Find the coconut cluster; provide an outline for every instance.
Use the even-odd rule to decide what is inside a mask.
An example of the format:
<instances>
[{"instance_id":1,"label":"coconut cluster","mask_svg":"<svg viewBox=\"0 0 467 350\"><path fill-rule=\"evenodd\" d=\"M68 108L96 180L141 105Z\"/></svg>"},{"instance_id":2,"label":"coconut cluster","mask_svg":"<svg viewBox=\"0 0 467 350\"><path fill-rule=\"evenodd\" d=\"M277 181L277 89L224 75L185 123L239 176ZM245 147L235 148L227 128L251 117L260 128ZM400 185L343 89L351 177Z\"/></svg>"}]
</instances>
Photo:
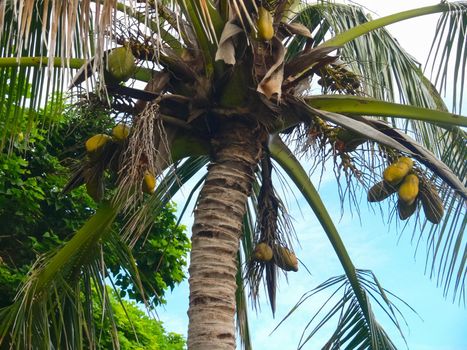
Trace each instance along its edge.
<instances>
[{"instance_id":1,"label":"coconut cluster","mask_svg":"<svg viewBox=\"0 0 467 350\"><path fill-rule=\"evenodd\" d=\"M103 190L102 172L108 167L113 172L118 173L119 166L116 164L119 160L115 154L117 151L128 138L131 131L130 127L123 123L118 123L112 130L111 135L103 134L97 134L86 140L85 147L90 161L89 166L84 172L84 178L88 194L96 201L102 200L104 189ZM154 193L156 186L156 181L155 177L149 170L145 170L143 175L141 187L143 192L150 194ZM101 164L100 171L96 171L96 164Z\"/></svg>"},{"instance_id":2,"label":"coconut cluster","mask_svg":"<svg viewBox=\"0 0 467 350\"><path fill-rule=\"evenodd\" d=\"M426 217L431 223L439 224L444 214L444 210L442 201L434 186L428 180L419 177L413 168L414 162L408 157L400 157L397 161L388 166L383 173L383 181L379 182L370 188L367 198L369 202L378 202L387 198L397 191L398 197L398 202L397 207L400 220L406 220L416 211L419 202L421 203Z\"/></svg>"},{"instance_id":3,"label":"coconut cluster","mask_svg":"<svg viewBox=\"0 0 467 350\"><path fill-rule=\"evenodd\" d=\"M296 255L292 251L287 248L282 246L276 245L272 248L267 242L259 242L255 247L253 254L253 260L260 262L272 262L282 269L286 271L298 271L298 261Z\"/></svg>"}]
</instances>

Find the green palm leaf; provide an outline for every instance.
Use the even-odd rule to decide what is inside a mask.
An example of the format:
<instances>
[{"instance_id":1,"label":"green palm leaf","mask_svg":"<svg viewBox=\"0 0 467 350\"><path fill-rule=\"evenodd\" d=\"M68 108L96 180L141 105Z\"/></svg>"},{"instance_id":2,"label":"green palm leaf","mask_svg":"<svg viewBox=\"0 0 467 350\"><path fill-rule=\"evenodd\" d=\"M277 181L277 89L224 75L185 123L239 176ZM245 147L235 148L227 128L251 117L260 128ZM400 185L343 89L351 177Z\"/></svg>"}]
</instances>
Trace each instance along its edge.
<instances>
[{"instance_id":1,"label":"green palm leaf","mask_svg":"<svg viewBox=\"0 0 467 350\"><path fill-rule=\"evenodd\" d=\"M442 37L447 31L451 31L458 37L462 35L463 29L458 24L466 20L467 13L464 3L457 3L456 7L451 4L442 4L393 15L376 20L371 20L361 8L354 6L328 3L323 5L311 5L307 7L298 15L296 20L306 25L312 30L318 28L325 33L316 36L313 46L330 45L342 45L341 59L364 81L363 93L374 98L390 102L397 101L415 106L442 110L446 109L440 95L423 75L419 63L403 50L395 39L383 28L378 27L386 24L429 13L430 11L441 12L456 19L451 21L449 26L442 27L445 31L438 35ZM460 147L454 135L446 134L436 126L413 120L409 123L397 123L394 119L390 119L395 127L401 127L415 133L417 140L440 157L445 151L437 139L448 136L456 145ZM325 34L330 31L338 33L335 39L325 41ZM304 39L299 39L290 46L298 49L304 46ZM459 59L456 63L456 69L466 70ZM450 48L450 42L443 44Z\"/></svg>"},{"instance_id":2,"label":"green palm leaf","mask_svg":"<svg viewBox=\"0 0 467 350\"><path fill-rule=\"evenodd\" d=\"M317 330L333 316L341 312L341 317L336 330L326 346L332 349L337 348L343 343L348 342L352 345L347 348L353 349L360 345L364 349L396 349L382 327L376 320L371 308L369 295L375 293L383 300L385 305L384 309L398 329L401 331L392 303L388 300L382 288L377 284L368 284L368 280L362 278L361 272L355 268L331 219L319 195L309 179L307 174L292 153L277 136L269 143L269 148L273 157L290 177L299 189L319 220L339 259L345 272L345 276L340 277L329 280L309 293L313 295L317 290L321 290L342 282L338 289L345 287L344 295L309 335L300 341L300 348L315 334ZM286 317L287 317L308 297L304 297Z\"/></svg>"},{"instance_id":3,"label":"green palm leaf","mask_svg":"<svg viewBox=\"0 0 467 350\"><path fill-rule=\"evenodd\" d=\"M116 215L116 209L105 203L98 211L76 234L73 238L54 254L37 261L23 285L14 304L0 311L3 317L0 326L0 339L5 342L8 338L17 349L36 347L42 348L44 344L55 343L57 347L82 347L83 338L76 337L73 328L83 326L87 331L88 341L93 342L93 336L90 327L90 320L79 305L81 296L80 275L83 265L88 272L85 275L94 280L97 286L104 285L99 264L100 241L110 232L110 226ZM82 310L77 313L71 310ZM57 313L50 312L57 309Z\"/></svg>"},{"instance_id":4,"label":"green palm leaf","mask_svg":"<svg viewBox=\"0 0 467 350\"><path fill-rule=\"evenodd\" d=\"M462 243L464 238L465 222L465 200L467 193L465 182L466 167L465 161L465 133L460 129L444 132L457 135L458 144L464 144L460 149L455 145L450 146L451 152L448 156L457 163L458 167L452 168L443 163L446 159L439 160L427 150L408 136L396 129L390 128L384 123L374 120L358 117L355 121L350 117L325 111L313 110L308 117L313 119L313 114L318 115L325 119L363 135L368 139L372 139L382 144L392 145L386 141L386 136L394 142L400 143L405 148L409 150L410 154L427 167L432 173L429 178L440 190L446 210L443 225L433 225L428 223L417 229L420 241L425 231L429 232L429 237L426 241L427 247L427 266L430 276L436 276L438 284L443 285L445 296L453 285L453 298L462 297L463 293L458 287L463 284L465 265L462 253ZM371 127L385 134L383 138L372 132ZM375 160L373 156L368 161L373 170L375 166ZM300 109L302 118L306 115L306 109ZM404 114L405 107L401 107L400 113Z\"/></svg>"},{"instance_id":5,"label":"green palm leaf","mask_svg":"<svg viewBox=\"0 0 467 350\"><path fill-rule=\"evenodd\" d=\"M409 18L415 14L419 15L441 9L444 14L437 38L439 46L437 52L446 62L446 52L455 52L457 57L463 49L462 45L458 45L455 51L452 43L464 39L463 27L467 13L464 1L454 5L442 4L402 13L376 20L371 20L360 7L337 4L311 5L307 7L298 15L296 20L307 25L311 31L321 29L315 37L314 46L343 45L341 57L364 82L363 93L374 98L386 101L388 109L397 108L391 101L397 101L413 107L430 108L446 114L446 109L440 95L423 75L418 63L400 47L384 28L373 30L384 24ZM429 231L428 246L434 247L427 252L427 268L432 276L437 276L438 282L444 286L445 292L453 285L460 286L465 269L461 259L455 258L462 256L454 244L448 244L454 240L461 239L464 223L456 219L465 216L462 201L450 188L433 177L432 181L436 182L447 210L445 224L439 227L428 224L423 226L420 234L420 240L425 229ZM464 193L466 168L465 155L465 132L457 127L447 131L434 124L415 119L415 114L410 115L409 108L403 113L408 120L399 119L396 113L388 115L376 112L370 104L361 111L370 115L379 115L391 122L393 126L413 135L416 141L428 149L450 169L463 186L456 186ZM340 100L355 101L361 97L344 97L337 96L328 98L336 100L336 106L330 109L342 107ZM461 77L465 68L460 57L455 59L454 68ZM305 43L304 39L295 39L290 46L293 50L302 48ZM325 42L325 33L332 31L339 33L335 38ZM451 39L441 44L440 39L448 33ZM463 81L457 84L457 92L462 90ZM440 120L449 120L448 113L443 117L439 114ZM351 107L345 114L354 114ZM454 276L458 276L455 282L450 279ZM451 224L450 218L454 218Z\"/></svg>"},{"instance_id":6,"label":"green palm leaf","mask_svg":"<svg viewBox=\"0 0 467 350\"><path fill-rule=\"evenodd\" d=\"M276 329L303 304L316 295L330 289L331 296L327 299L307 324L298 345L299 349L303 348L321 329L326 324L337 317L338 321L336 329L324 345L322 349L387 349L392 350L397 348L381 325L377 321L369 303L370 317L368 322L362 313L356 297L345 275L330 278L315 288L304 294L298 302L279 324ZM369 298L375 302L391 320L395 327L402 333L401 326L396 318L396 314L402 315L397 307L390 299L390 297L402 301L382 287L375 276L370 270L357 270L357 275ZM319 319L319 314L325 314ZM337 297L341 293L342 297ZM405 306L410 307L402 302Z\"/></svg>"},{"instance_id":7,"label":"green palm leaf","mask_svg":"<svg viewBox=\"0 0 467 350\"><path fill-rule=\"evenodd\" d=\"M84 277L82 284L89 290L82 293L87 297L91 295L90 291L91 285L97 287L103 297L103 305L108 301L103 272L106 268L101 263L101 242L108 243L117 254L122 267L132 278L133 282L144 298L145 293L130 249L125 242L120 240L126 237L130 244L135 244L139 236L129 235L125 236L109 235L111 225L117 214L118 208L104 203L92 218L66 243L56 252L39 260L34 266L18 295L14 304L0 311L2 317L0 323L0 340L5 341L11 337L18 349L27 348L36 344L47 344L52 336L58 347L82 348L83 342L96 343L90 321L91 311L84 309L90 305L88 300L81 304L81 280L80 275ZM176 171L172 171L166 175L153 199L149 199L147 204L142 206L140 216L132 216L130 223L142 222L146 225L138 228L140 235L149 228L155 214L164 206L183 184L207 163L205 158L195 158L184 162ZM58 313L49 326L47 322L47 314L56 309ZM80 337L75 338L74 329L81 329L85 329L83 335L80 331ZM72 320L66 318L60 314L68 313ZM72 344L67 339L78 342ZM70 312L77 309L78 313ZM104 310L110 310L107 305ZM151 209L151 215L147 214Z\"/></svg>"},{"instance_id":8,"label":"green palm leaf","mask_svg":"<svg viewBox=\"0 0 467 350\"><path fill-rule=\"evenodd\" d=\"M464 86L466 79L467 55L467 42L466 38L467 24L467 19L465 14L467 11L467 2L463 1L447 3L450 8L449 12L444 12L438 21L435 32L435 36L426 65L430 68L435 78L434 82L441 94L452 89L453 98L452 105L453 112L457 110L461 113L464 101ZM447 86L449 81L453 82L451 86Z\"/></svg>"},{"instance_id":9,"label":"green palm leaf","mask_svg":"<svg viewBox=\"0 0 467 350\"><path fill-rule=\"evenodd\" d=\"M443 111L436 110L409 105L405 105L378 100L373 98L357 96L343 95L316 95L304 98L310 105L315 108L347 115L361 115L390 117L395 118L400 117L406 119L413 119L431 123L447 128L449 130L454 126L467 127L467 117L462 116Z\"/></svg>"},{"instance_id":10,"label":"green palm leaf","mask_svg":"<svg viewBox=\"0 0 467 350\"><path fill-rule=\"evenodd\" d=\"M1 65L0 72L0 102L2 109L0 140L0 149L3 149L7 140L15 137L18 132L28 133L30 122L37 119L35 112L48 102L55 108L45 113L50 117L45 123L53 123L55 113L61 113L60 104L63 92L66 88L67 68L71 62L63 60L61 66L53 69L54 57L70 57L73 50L80 59L89 57L89 40L85 32L95 30L92 26L93 21L84 22L92 17L89 6L89 1L63 3L62 7L58 1L55 7L44 8L44 1L26 1L6 2L2 5L4 9L2 21L3 26L0 27L1 57L13 59L26 57L33 61L28 65ZM38 57L46 58L38 65L49 67L36 69ZM84 35L78 41L73 35L82 31Z\"/></svg>"}]
</instances>

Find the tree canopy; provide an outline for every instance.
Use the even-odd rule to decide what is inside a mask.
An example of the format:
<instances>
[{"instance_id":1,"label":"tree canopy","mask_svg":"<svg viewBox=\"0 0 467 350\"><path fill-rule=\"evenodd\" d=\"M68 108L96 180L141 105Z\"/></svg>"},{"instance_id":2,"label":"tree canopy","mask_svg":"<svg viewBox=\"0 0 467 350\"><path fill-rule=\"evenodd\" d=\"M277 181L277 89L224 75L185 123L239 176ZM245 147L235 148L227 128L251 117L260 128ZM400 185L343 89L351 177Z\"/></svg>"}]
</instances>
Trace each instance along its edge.
<instances>
[{"instance_id":1,"label":"tree canopy","mask_svg":"<svg viewBox=\"0 0 467 350\"><path fill-rule=\"evenodd\" d=\"M29 131L27 140L21 130L15 137L9 154L2 152L0 156L0 307L6 307L12 303L17 292L36 259L40 256L54 251L69 240L71 234L80 227L96 209L96 205L84 187L67 194L62 192L70 176L69 168L84 151L84 145L80 142L85 135L110 128L114 125L108 114L102 113L98 118L79 118L69 109L56 123L52 130L48 130L38 121ZM120 345L124 349L183 349L184 340L177 334L167 335L159 322L148 318L135 304L119 298L128 297L141 303L147 302L150 309L165 303L164 294L168 289L172 289L185 278L186 255L190 245L183 225L176 225L174 205L168 204L154 220L154 224L148 234L146 243L140 242L134 256L135 261L139 268L144 294L135 286L120 258L120 253L114 250L123 246L105 245L104 250L106 266L115 286L119 293L118 300L113 290L109 295L114 318L118 324ZM93 289L94 310L93 319L97 326L102 322L101 304L97 292ZM106 349L112 341L109 327L95 327L106 330L101 335L99 348ZM113 226L114 235L118 236L124 221L120 217Z\"/></svg>"}]
</instances>

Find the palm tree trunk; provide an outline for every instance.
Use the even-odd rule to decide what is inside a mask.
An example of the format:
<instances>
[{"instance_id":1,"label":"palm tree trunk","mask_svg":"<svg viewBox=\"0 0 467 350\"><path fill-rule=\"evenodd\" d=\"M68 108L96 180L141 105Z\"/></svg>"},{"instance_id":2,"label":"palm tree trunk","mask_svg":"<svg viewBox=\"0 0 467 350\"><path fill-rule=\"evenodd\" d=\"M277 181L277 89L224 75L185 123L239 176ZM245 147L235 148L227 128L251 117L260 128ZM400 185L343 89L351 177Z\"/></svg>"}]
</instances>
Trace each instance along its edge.
<instances>
[{"instance_id":1,"label":"palm tree trunk","mask_svg":"<svg viewBox=\"0 0 467 350\"><path fill-rule=\"evenodd\" d=\"M192 233L192 246L189 273L190 294L188 342L188 350L200 350L213 349L232 350L236 348L234 319L237 263L236 257L242 230L242 221L255 170L259 160L262 148L260 129L238 122L224 123L212 142L213 160L209 166L207 179L201 191L195 212Z\"/></svg>"}]
</instances>

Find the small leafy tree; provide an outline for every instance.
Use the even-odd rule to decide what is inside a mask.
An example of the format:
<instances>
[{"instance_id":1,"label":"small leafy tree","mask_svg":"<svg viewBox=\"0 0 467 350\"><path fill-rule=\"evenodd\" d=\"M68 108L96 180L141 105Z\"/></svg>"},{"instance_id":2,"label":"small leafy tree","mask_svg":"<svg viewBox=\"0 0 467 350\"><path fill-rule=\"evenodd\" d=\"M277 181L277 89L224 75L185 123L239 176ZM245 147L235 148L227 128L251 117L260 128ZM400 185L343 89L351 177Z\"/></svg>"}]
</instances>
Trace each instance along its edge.
<instances>
[{"instance_id":1,"label":"small leafy tree","mask_svg":"<svg viewBox=\"0 0 467 350\"><path fill-rule=\"evenodd\" d=\"M113 290L109 294L110 298L109 303L115 319L115 330L118 335L118 339L121 349L130 350L183 350L185 345L185 341L181 335L174 333L166 333L161 323L152 318L150 318L133 302L119 299ZM99 326L95 329L100 329L98 349L106 350L112 347L114 343L109 331L113 326L106 317L102 323L102 308L96 305L93 310L94 323ZM94 294L94 298L98 298L98 294Z\"/></svg>"}]
</instances>

